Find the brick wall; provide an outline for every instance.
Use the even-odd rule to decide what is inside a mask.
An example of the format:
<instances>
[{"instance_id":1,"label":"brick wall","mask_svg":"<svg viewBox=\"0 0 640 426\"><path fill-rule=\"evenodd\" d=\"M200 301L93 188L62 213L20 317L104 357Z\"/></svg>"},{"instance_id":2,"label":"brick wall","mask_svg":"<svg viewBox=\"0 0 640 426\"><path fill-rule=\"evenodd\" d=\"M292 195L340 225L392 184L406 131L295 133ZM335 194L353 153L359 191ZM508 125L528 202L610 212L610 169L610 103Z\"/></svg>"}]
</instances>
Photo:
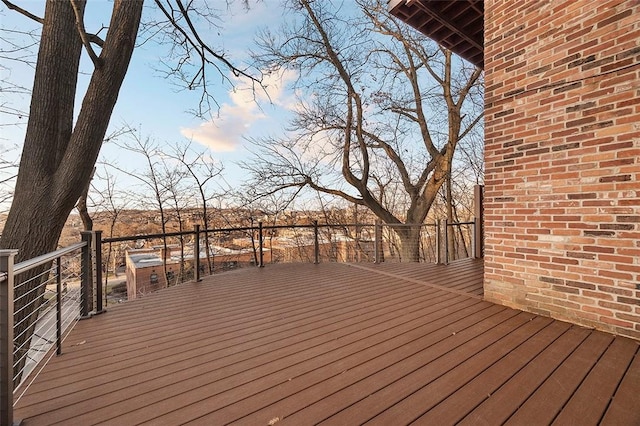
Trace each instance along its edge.
<instances>
[{"instance_id":1,"label":"brick wall","mask_svg":"<svg viewBox=\"0 0 640 426\"><path fill-rule=\"evenodd\" d=\"M634 0L485 0L486 136L485 227L485 296L489 300L537 313L640 339L640 1Z\"/></svg>"}]
</instances>

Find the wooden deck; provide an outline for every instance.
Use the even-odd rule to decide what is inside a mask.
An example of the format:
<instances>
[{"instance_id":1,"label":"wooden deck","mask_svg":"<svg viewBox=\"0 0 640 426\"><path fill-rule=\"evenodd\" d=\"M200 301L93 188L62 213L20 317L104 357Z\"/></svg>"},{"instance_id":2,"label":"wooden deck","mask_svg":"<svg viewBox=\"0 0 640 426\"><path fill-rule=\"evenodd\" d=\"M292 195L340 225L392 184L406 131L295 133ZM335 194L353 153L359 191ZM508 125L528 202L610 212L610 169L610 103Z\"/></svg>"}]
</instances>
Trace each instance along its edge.
<instances>
[{"instance_id":1,"label":"wooden deck","mask_svg":"<svg viewBox=\"0 0 640 426\"><path fill-rule=\"evenodd\" d=\"M496 425L581 424L640 425L640 343L488 303L481 299L482 262L466 259L447 266L392 264L289 264L239 270L166 290L109 309L107 313L79 323L65 342L64 356L54 357L16 404L15 417L28 425L151 424L164 425L191 424L298 425L314 424L351 425L366 423L379 425L426 424Z\"/></svg>"}]
</instances>

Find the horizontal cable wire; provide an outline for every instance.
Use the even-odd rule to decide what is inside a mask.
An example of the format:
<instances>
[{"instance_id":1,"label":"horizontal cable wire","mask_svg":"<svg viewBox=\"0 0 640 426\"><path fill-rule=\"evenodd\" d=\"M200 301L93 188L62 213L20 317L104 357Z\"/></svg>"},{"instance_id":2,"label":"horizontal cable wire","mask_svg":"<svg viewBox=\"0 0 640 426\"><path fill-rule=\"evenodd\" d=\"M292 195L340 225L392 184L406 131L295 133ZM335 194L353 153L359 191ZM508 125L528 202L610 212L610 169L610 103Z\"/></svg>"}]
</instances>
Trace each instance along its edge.
<instances>
[{"instance_id":1,"label":"horizontal cable wire","mask_svg":"<svg viewBox=\"0 0 640 426\"><path fill-rule=\"evenodd\" d=\"M38 262L28 261L21 264L20 273L28 272L31 268L51 262L52 266L39 272L34 276L22 282L16 284L14 288L19 291L26 288L36 282L41 282L32 288L28 288L23 294L13 300L16 305L22 305L14 313L15 322L14 327L14 379L19 376L23 382L37 366L56 343L58 326L57 317L57 309L61 311L61 330L62 336L78 320L80 311L81 289L81 283L82 279L80 253L69 256L71 249L61 249L53 253L60 253L59 269L55 258L49 259L45 255L37 258ZM59 277L62 281L61 290L61 306L58 306L57 293L57 281ZM76 252L83 247L82 243L71 246ZM34 333L28 338L24 338L29 332ZM31 324L34 314L38 318Z\"/></svg>"}]
</instances>

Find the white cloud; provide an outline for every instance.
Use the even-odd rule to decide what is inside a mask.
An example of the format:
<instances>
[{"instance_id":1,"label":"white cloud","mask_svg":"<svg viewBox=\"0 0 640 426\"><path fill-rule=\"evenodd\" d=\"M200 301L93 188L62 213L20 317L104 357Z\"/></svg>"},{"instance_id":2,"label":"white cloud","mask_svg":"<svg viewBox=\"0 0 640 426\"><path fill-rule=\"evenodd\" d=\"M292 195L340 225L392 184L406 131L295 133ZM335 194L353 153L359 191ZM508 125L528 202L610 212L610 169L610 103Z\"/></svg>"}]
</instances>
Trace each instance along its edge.
<instances>
[{"instance_id":1,"label":"white cloud","mask_svg":"<svg viewBox=\"0 0 640 426\"><path fill-rule=\"evenodd\" d=\"M242 142L243 136L247 134L255 122L269 117L260 108L257 102L270 102L279 107L289 109L293 107L294 102L292 96L288 94L287 87L288 83L297 77L296 72L287 70L280 73L274 73L264 77L263 82L265 89L259 87L253 88L251 84L240 80L236 80L236 87L228 93L229 101L221 106L218 116L209 121L205 122L194 128L181 128L180 132L184 136L210 148L213 152L231 152L236 150Z\"/></svg>"},{"instance_id":2,"label":"white cloud","mask_svg":"<svg viewBox=\"0 0 640 426\"><path fill-rule=\"evenodd\" d=\"M266 94L262 91L260 91L260 100L269 100L275 104L286 108L287 109L293 109L296 102L292 92L287 90L288 85L298 78L298 72L293 70L284 70L265 76L263 83L266 89Z\"/></svg>"}]
</instances>

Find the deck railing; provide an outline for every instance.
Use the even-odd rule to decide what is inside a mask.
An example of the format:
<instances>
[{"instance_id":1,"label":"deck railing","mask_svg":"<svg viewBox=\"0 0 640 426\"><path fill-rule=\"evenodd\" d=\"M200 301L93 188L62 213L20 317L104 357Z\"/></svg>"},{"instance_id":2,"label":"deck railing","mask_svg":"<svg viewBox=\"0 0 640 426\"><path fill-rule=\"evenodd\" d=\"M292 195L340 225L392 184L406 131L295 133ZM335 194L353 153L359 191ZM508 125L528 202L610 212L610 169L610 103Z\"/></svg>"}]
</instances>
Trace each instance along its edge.
<instances>
[{"instance_id":1,"label":"deck railing","mask_svg":"<svg viewBox=\"0 0 640 426\"><path fill-rule=\"evenodd\" d=\"M77 320L101 311L102 302L95 304L98 308L94 311L94 298L96 294L93 289L94 263L92 259L92 232L83 232L81 242L19 263L13 263L18 250L0 250L0 397L0 424L11 424L13 403L19 399L21 390L26 389L29 377L33 377L39 364L44 358L62 354L62 344L65 333Z\"/></svg>"},{"instance_id":2,"label":"deck railing","mask_svg":"<svg viewBox=\"0 0 640 426\"><path fill-rule=\"evenodd\" d=\"M124 278L117 279L118 264L125 269L128 298L133 298L186 281L199 280L202 276L246 266L263 266L276 263L309 262L424 262L445 264L453 260L469 257L481 257L481 252L475 249L476 232L479 228L476 220L462 223L441 222L421 225L399 225L354 223L344 224L320 224L315 221L308 224L284 225L264 225L261 221L252 226L220 228L201 230L197 224L193 230L167 233L108 238L102 239L98 234L96 244L102 247L102 259L110 259L102 265L106 274L102 284L106 295L107 287L125 283ZM140 250L128 249L134 246Z\"/></svg>"},{"instance_id":3,"label":"deck railing","mask_svg":"<svg viewBox=\"0 0 640 426\"><path fill-rule=\"evenodd\" d=\"M419 225L398 225L353 223L349 224L319 224L315 222L303 225L265 225L261 222L249 227L234 227L203 230L198 226L188 231L100 239L99 234L97 244L101 246L104 259L111 259L104 266L104 270L115 274L116 264L113 260L121 257L121 266L127 261L135 262L140 259L149 263L152 258L165 262L164 268L156 267L152 278L157 288L194 279L230 268L253 265L262 266L272 263L311 262L415 262L446 263L452 260L474 256L474 238L475 222L449 224L445 222ZM144 249L138 252L127 249L131 257L123 256L123 248L132 246ZM127 270L134 269L140 266L127 264ZM167 277L160 276L160 268ZM110 278L105 276L105 286Z\"/></svg>"},{"instance_id":4,"label":"deck railing","mask_svg":"<svg viewBox=\"0 0 640 426\"><path fill-rule=\"evenodd\" d=\"M179 283L190 280L199 281L203 275L246 264L262 267L271 263L296 262L411 262L447 263L452 260L467 257L480 257L478 239L482 237L478 220L460 223L449 223L445 220L430 224L410 225L365 224L359 223L337 225L331 224L279 225L265 226L261 221L255 226L201 230L198 224L190 231L108 238L103 239L100 231L82 232L82 242L14 265L15 250L0 250L0 424L11 424L14 400L40 360L54 355L51 349L55 345L55 354L61 354L64 333L76 320L104 312L103 282L102 278L103 268L107 272L104 289L108 279L108 268L102 263L104 250L109 258L112 244L135 241L158 242L170 239L181 247ZM225 251L222 246L235 238L246 238L249 243L245 250ZM169 277L165 277L165 286L170 285ZM20 294L17 300L13 294Z\"/></svg>"}]
</instances>

